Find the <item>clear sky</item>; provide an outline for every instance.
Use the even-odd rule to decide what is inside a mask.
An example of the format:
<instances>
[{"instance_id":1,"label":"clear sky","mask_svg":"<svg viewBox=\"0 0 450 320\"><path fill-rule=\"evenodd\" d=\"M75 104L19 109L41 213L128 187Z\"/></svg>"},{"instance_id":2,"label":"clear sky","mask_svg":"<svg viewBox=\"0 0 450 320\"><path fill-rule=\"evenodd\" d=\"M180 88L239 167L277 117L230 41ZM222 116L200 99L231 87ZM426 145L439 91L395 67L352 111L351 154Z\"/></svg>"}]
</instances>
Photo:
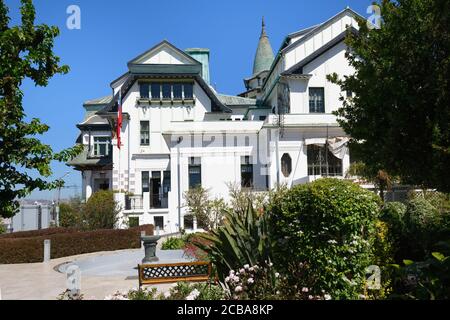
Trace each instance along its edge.
<instances>
[{"instance_id":1,"label":"clear sky","mask_svg":"<svg viewBox=\"0 0 450 320\"><path fill-rule=\"evenodd\" d=\"M211 82L220 93L237 94L244 91L243 78L251 75L254 57L261 29L261 17L265 17L267 31L274 51L278 50L284 37L288 34L324 21L348 6L364 16L370 16L365 12L373 0L192 0L188 1L174 0L129 0L125 1L107 0L35 0L37 23L59 26L61 34L56 40L55 51L71 69L68 75L54 77L47 88L34 87L29 81L24 83L24 107L28 118L37 117L50 126L50 131L41 138L44 142L51 145L56 151L72 146L79 132L75 125L82 120L84 112L82 101L111 94L109 83L125 72L128 61L164 39L169 41L179 48L200 47L210 48L211 54L210 60ZM81 192L81 175L64 164L53 163L54 178L62 177L67 171L71 172L65 179L67 185L75 185L79 187L62 191L62 197L70 197ZM66 21L69 16L66 12L69 5L78 5L81 10L81 30L69 30L66 26ZM13 25L19 21L19 0L7 0ZM56 191L35 192L29 197L35 199L54 199Z\"/></svg>"}]
</instances>

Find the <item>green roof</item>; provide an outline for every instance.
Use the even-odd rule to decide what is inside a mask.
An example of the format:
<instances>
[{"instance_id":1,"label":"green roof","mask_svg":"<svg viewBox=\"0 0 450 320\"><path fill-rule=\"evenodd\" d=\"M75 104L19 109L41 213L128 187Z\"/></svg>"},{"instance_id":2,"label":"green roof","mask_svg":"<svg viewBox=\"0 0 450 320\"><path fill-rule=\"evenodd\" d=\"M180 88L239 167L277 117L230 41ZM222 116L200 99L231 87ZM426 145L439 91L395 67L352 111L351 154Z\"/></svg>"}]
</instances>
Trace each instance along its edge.
<instances>
[{"instance_id":1,"label":"green roof","mask_svg":"<svg viewBox=\"0 0 450 320\"><path fill-rule=\"evenodd\" d=\"M255 57L253 69L253 76L261 72L266 70L270 70L272 64L274 60L273 50L269 41L269 39L265 31L265 24L263 18L262 25L262 30L258 46Z\"/></svg>"}]
</instances>

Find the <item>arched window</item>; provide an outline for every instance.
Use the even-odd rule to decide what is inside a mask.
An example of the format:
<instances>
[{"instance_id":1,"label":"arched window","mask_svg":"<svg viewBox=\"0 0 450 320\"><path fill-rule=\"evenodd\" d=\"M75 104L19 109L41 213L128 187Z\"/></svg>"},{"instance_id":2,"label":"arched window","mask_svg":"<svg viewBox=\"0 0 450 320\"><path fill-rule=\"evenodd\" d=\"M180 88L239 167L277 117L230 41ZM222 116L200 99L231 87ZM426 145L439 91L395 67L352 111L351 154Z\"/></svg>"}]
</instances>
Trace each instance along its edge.
<instances>
[{"instance_id":1,"label":"arched window","mask_svg":"<svg viewBox=\"0 0 450 320\"><path fill-rule=\"evenodd\" d=\"M286 178L289 177L292 171L292 160L289 154L288 153L284 153L281 159L281 170L283 174Z\"/></svg>"}]
</instances>

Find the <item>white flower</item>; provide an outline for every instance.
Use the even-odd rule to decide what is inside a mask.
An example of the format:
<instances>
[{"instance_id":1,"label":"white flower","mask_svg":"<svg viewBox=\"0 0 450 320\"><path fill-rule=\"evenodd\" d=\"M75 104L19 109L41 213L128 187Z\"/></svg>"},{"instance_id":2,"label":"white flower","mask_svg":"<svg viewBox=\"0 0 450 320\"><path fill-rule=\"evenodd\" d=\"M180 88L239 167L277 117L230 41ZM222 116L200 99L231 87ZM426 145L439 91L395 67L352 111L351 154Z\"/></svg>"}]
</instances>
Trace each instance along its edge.
<instances>
[{"instance_id":1,"label":"white flower","mask_svg":"<svg viewBox=\"0 0 450 320\"><path fill-rule=\"evenodd\" d=\"M247 280L248 284L253 284L254 283L254 279L252 278L250 278Z\"/></svg>"},{"instance_id":2,"label":"white flower","mask_svg":"<svg viewBox=\"0 0 450 320\"><path fill-rule=\"evenodd\" d=\"M235 289L235 292L238 293L243 291L243 288L241 286L237 286Z\"/></svg>"},{"instance_id":3,"label":"white flower","mask_svg":"<svg viewBox=\"0 0 450 320\"><path fill-rule=\"evenodd\" d=\"M277 278L281 275L278 273L279 272L275 273L275 277Z\"/></svg>"},{"instance_id":4,"label":"white flower","mask_svg":"<svg viewBox=\"0 0 450 320\"><path fill-rule=\"evenodd\" d=\"M309 289L305 287L303 287L302 290L302 292L306 292L305 293L309 292Z\"/></svg>"},{"instance_id":5,"label":"white flower","mask_svg":"<svg viewBox=\"0 0 450 320\"><path fill-rule=\"evenodd\" d=\"M276 291L276 295L280 295L282 293L280 291Z\"/></svg>"},{"instance_id":6,"label":"white flower","mask_svg":"<svg viewBox=\"0 0 450 320\"><path fill-rule=\"evenodd\" d=\"M324 295L324 299L327 300L331 300L331 296L329 294L325 294L327 295Z\"/></svg>"},{"instance_id":7,"label":"white flower","mask_svg":"<svg viewBox=\"0 0 450 320\"><path fill-rule=\"evenodd\" d=\"M314 297L311 295L309 295L308 298L310 300L312 300Z\"/></svg>"},{"instance_id":8,"label":"white flower","mask_svg":"<svg viewBox=\"0 0 450 320\"><path fill-rule=\"evenodd\" d=\"M233 281L237 283L238 282L240 281L240 278L237 276L236 275L233 279Z\"/></svg>"},{"instance_id":9,"label":"white flower","mask_svg":"<svg viewBox=\"0 0 450 320\"><path fill-rule=\"evenodd\" d=\"M230 277L228 275L225 279L225 282L229 282L230 281Z\"/></svg>"},{"instance_id":10,"label":"white flower","mask_svg":"<svg viewBox=\"0 0 450 320\"><path fill-rule=\"evenodd\" d=\"M244 265L244 269L248 270L250 268L249 264L245 264L247 265Z\"/></svg>"},{"instance_id":11,"label":"white flower","mask_svg":"<svg viewBox=\"0 0 450 320\"><path fill-rule=\"evenodd\" d=\"M171 295L171 293L169 292L165 292L164 295L164 296L167 300Z\"/></svg>"},{"instance_id":12,"label":"white flower","mask_svg":"<svg viewBox=\"0 0 450 320\"><path fill-rule=\"evenodd\" d=\"M196 299L200 294L200 292L196 289L194 289L186 298L186 300L196 300Z\"/></svg>"},{"instance_id":13,"label":"white flower","mask_svg":"<svg viewBox=\"0 0 450 320\"><path fill-rule=\"evenodd\" d=\"M249 270L251 272L253 272L255 270L254 267L250 267Z\"/></svg>"},{"instance_id":14,"label":"white flower","mask_svg":"<svg viewBox=\"0 0 450 320\"><path fill-rule=\"evenodd\" d=\"M335 240L329 240L328 243L331 244L337 244L337 241Z\"/></svg>"},{"instance_id":15,"label":"white flower","mask_svg":"<svg viewBox=\"0 0 450 320\"><path fill-rule=\"evenodd\" d=\"M273 263L269 263L268 266L271 267L273 266Z\"/></svg>"},{"instance_id":16,"label":"white flower","mask_svg":"<svg viewBox=\"0 0 450 320\"><path fill-rule=\"evenodd\" d=\"M236 274L235 273L235 271L234 270L230 270L229 274L232 275Z\"/></svg>"},{"instance_id":17,"label":"white flower","mask_svg":"<svg viewBox=\"0 0 450 320\"><path fill-rule=\"evenodd\" d=\"M246 270L245 272L245 269L240 269L239 272L241 274L245 274Z\"/></svg>"}]
</instances>

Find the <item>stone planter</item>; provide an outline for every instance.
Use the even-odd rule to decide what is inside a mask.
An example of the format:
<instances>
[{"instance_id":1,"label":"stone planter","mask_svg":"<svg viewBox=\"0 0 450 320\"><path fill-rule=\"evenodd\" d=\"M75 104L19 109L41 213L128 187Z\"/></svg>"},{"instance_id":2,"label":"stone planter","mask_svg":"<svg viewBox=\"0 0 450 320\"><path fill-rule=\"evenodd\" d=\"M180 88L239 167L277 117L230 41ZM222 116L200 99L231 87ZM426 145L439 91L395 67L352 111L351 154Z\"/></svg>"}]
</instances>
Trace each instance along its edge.
<instances>
[{"instance_id":1,"label":"stone planter","mask_svg":"<svg viewBox=\"0 0 450 320\"><path fill-rule=\"evenodd\" d=\"M143 260L142 261L143 264L148 263L159 261L159 259L156 255L156 251L157 241L162 237L160 236L141 236L145 250L145 256Z\"/></svg>"}]
</instances>

